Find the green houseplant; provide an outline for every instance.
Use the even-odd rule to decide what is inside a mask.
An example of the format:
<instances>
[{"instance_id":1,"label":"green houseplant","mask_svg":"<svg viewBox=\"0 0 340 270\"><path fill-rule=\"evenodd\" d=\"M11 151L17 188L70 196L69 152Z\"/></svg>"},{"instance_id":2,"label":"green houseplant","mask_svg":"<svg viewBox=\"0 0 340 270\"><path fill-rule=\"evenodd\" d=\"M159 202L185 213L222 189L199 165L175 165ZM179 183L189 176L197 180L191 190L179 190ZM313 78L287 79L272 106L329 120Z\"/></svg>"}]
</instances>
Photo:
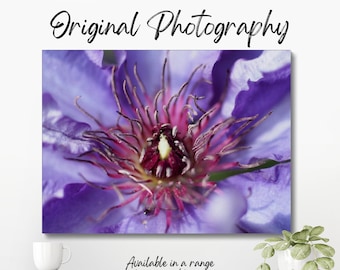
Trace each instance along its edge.
<instances>
[{"instance_id":1,"label":"green houseplant","mask_svg":"<svg viewBox=\"0 0 340 270\"><path fill-rule=\"evenodd\" d=\"M294 233L284 230L282 232L282 237L274 237L268 238L254 247L254 250L262 250L261 254L264 260L264 262L258 266L257 270L269 270L271 269L269 265L266 261L267 259L272 257L276 254L279 256L284 254L288 254L288 258L292 260L286 265L286 269L303 270L333 269L334 265L334 260L331 258L334 256L335 252L334 248L326 244L329 240L328 238L324 238L320 236L325 230L322 226L311 227L313 226L304 226L302 230ZM280 267L280 260L279 265Z\"/></svg>"}]
</instances>

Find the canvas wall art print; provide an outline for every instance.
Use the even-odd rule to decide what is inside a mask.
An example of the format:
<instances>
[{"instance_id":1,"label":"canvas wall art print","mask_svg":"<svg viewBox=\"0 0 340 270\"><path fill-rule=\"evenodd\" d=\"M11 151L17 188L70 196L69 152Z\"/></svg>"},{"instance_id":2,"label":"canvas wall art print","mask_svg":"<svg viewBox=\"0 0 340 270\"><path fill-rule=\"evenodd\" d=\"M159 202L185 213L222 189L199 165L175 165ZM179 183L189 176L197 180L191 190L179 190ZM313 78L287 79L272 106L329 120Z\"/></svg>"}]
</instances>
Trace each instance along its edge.
<instances>
[{"instance_id":1,"label":"canvas wall art print","mask_svg":"<svg viewBox=\"0 0 340 270\"><path fill-rule=\"evenodd\" d=\"M291 99L290 94L291 52L286 50L179 51L143 50L113 51L43 50L42 58L42 233L93 234L213 234L280 233L283 229L290 230L291 220Z\"/></svg>"}]
</instances>

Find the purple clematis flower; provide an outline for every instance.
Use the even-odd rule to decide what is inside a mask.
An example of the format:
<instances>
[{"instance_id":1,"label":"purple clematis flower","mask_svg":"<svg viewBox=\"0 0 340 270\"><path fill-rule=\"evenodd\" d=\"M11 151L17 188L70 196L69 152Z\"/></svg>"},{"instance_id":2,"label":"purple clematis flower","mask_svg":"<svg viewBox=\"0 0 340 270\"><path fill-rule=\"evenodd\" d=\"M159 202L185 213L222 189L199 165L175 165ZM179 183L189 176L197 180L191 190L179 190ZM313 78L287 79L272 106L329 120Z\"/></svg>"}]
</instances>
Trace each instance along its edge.
<instances>
[{"instance_id":1,"label":"purple clematis flower","mask_svg":"<svg viewBox=\"0 0 340 270\"><path fill-rule=\"evenodd\" d=\"M276 233L290 229L291 185L290 160L291 156L290 121L290 51L285 51L46 51L42 53L43 117L43 233L206 233Z\"/></svg>"}]
</instances>

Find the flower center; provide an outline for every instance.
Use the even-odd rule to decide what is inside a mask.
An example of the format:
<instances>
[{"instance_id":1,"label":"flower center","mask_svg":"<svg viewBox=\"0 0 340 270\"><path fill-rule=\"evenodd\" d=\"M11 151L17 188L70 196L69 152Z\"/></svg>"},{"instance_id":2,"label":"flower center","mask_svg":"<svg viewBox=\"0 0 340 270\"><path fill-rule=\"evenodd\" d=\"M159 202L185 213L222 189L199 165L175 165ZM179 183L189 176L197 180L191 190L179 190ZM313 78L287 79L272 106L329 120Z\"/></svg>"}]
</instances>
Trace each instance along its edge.
<instances>
[{"instance_id":1,"label":"flower center","mask_svg":"<svg viewBox=\"0 0 340 270\"><path fill-rule=\"evenodd\" d=\"M147 139L147 146L144 148L140 157L140 163L147 174L154 176L160 179L168 179L185 173L191 166L191 164L188 153L181 138L178 136L176 127L171 127L170 124L164 124L160 126L156 126L153 131L153 136Z\"/></svg>"},{"instance_id":2,"label":"flower center","mask_svg":"<svg viewBox=\"0 0 340 270\"><path fill-rule=\"evenodd\" d=\"M158 145L158 149L159 155L161 160L164 160L168 158L170 153L172 149L167 140L167 138L164 134L160 134L160 139Z\"/></svg>"}]
</instances>

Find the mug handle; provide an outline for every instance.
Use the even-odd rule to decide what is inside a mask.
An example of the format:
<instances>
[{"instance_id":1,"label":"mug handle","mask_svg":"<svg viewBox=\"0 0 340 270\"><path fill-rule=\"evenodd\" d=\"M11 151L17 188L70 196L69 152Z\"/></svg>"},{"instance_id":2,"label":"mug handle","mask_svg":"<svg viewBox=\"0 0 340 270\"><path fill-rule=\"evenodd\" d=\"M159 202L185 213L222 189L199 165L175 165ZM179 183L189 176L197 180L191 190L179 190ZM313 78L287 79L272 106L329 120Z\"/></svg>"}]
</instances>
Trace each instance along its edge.
<instances>
[{"instance_id":1,"label":"mug handle","mask_svg":"<svg viewBox=\"0 0 340 270\"><path fill-rule=\"evenodd\" d=\"M66 259L64 260L63 258L62 264L64 264L68 262L71 258L71 254L72 256L70 248L67 246L63 246L63 250L67 250L68 253Z\"/></svg>"}]
</instances>

